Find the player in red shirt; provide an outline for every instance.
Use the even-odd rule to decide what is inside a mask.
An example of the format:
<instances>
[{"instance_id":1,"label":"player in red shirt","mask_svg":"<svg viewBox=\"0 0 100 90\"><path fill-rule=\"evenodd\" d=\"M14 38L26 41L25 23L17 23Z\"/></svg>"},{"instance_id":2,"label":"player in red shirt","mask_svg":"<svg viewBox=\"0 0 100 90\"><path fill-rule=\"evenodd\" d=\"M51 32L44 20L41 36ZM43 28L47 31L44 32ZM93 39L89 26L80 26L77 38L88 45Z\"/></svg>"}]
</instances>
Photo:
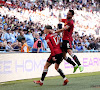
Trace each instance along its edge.
<instances>
[{"instance_id":1,"label":"player in red shirt","mask_svg":"<svg viewBox=\"0 0 100 90\"><path fill-rule=\"evenodd\" d=\"M49 66L55 63L55 68L59 74L63 77L64 81L63 85L65 85L69 82L67 78L65 76L61 69L59 69L59 66L63 59L63 56L62 51L60 47L60 44L58 39L57 34L54 34L50 33L50 30L53 28L51 26L47 25L45 28L44 33L47 34L46 38L45 38L49 47L51 51L51 54L46 63L44 67L44 68L41 79L42 80L36 81L33 82L42 86L43 84L44 79L48 71Z\"/></svg>"},{"instance_id":2,"label":"player in red shirt","mask_svg":"<svg viewBox=\"0 0 100 90\"><path fill-rule=\"evenodd\" d=\"M74 26L74 22L72 18L74 14L74 11L73 10L69 10L67 14L67 18L65 19L60 19L60 21L64 23L64 28L60 29L54 32L56 33L63 32L63 36L62 40L63 40L62 46L63 50L63 56L65 60L74 66L74 71L72 72L75 72L77 70L78 66L81 73L83 70L83 66L81 66L81 64L76 55L75 56L72 50L72 44L73 38L72 37ZM74 60L78 65L77 65L68 57L66 57L66 53L68 52L69 54Z\"/></svg>"}]
</instances>

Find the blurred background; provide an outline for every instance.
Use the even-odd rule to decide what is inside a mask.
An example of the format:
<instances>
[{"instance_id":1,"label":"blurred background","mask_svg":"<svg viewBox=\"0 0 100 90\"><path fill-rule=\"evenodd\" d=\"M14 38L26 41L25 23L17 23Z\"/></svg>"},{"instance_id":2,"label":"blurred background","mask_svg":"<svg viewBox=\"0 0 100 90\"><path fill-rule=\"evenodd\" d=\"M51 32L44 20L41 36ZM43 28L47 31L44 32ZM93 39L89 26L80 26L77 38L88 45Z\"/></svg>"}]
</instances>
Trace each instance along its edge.
<instances>
[{"instance_id":1,"label":"blurred background","mask_svg":"<svg viewBox=\"0 0 100 90\"><path fill-rule=\"evenodd\" d=\"M25 39L26 44L27 43L29 50L29 52L50 52L50 50L45 40L45 36L47 36L43 33L45 25L51 25L55 31L59 29L59 27L60 29L59 24L61 24L63 28L63 23L60 23L59 20L59 13L61 18L66 18L67 13L69 9L73 9L75 12L75 14L73 18L75 23L74 31L73 36L73 42L72 44L74 53L75 52L100 52L100 0L0 0L0 52L21 52L21 49L23 45L22 41L24 37ZM38 40L42 41L37 43L37 44L41 44L34 48L34 43ZM62 41L62 33L58 34L58 36L61 43ZM39 51L36 50L39 48Z\"/></svg>"}]
</instances>

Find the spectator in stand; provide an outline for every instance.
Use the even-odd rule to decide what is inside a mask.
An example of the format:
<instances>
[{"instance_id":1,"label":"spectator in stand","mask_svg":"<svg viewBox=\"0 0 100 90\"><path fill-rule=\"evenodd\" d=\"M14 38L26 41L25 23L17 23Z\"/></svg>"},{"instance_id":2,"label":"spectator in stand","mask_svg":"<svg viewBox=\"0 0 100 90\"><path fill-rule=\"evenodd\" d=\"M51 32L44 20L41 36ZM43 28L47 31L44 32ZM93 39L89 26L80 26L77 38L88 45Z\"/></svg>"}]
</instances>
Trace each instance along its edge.
<instances>
[{"instance_id":1,"label":"spectator in stand","mask_svg":"<svg viewBox=\"0 0 100 90\"><path fill-rule=\"evenodd\" d=\"M83 44L82 43L83 39L82 41L81 37L79 37L79 43Z\"/></svg>"},{"instance_id":2,"label":"spectator in stand","mask_svg":"<svg viewBox=\"0 0 100 90\"><path fill-rule=\"evenodd\" d=\"M6 50L10 50L9 51L13 50L12 44L11 40L7 40Z\"/></svg>"},{"instance_id":3,"label":"spectator in stand","mask_svg":"<svg viewBox=\"0 0 100 90\"><path fill-rule=\"evenodd\" d=\"M25 38L27 43L30 48L33 47L34 41L31 31L28 27L27 29L27 33L25 34L24 35Z\"/></svg>"},{"instance_id":4,"label":"spectator in stand","mask_svg":"<svg viewBox=\"0 0 100 90\"><path fill-rule=\"evenodd\" d=\"M79 42L78 37L79 36L75 36L74 44L77 45L78 45Z\"/></svg>"},{"instance_id":5,"label":"spectator in stand","mask_svg":"<svg viewBox=\"0 0 100 90\"><path fill-rule=\"evenodd\" d=\"M43 46L42 42L38 33L35 34L33 49L32 48L32 52L38 52L36 53L42 52L43 48Z\"/></svg>"},{"instance_id":6,"label":"spectator in stand","mask_svg":"<svg viewBox=\"0 0 100 90\"><path fill-rule=\"evenodd\" d=\"M89 45L89 42L85 39L83 39L82 45L84 50L87 50Z\"/></svg>"},{"instance_id":7,"label":"spectator in stand","mask_svg":"<svg viewBox=\"0 0 100 90\"><path fill-rule=\"evenodd\" d=\"M22 43L21 52L25 52L29 53L29 48L26 42L25 38L22 38Z\"/></svg>"},{"instance_id":8,"label":"spectator in stand","mask_svg":"<svg viewBox=\"0 0 100 90\"><path fill-rule=\"evenodd\" d=\"M97 44L98 45L98 49L100 52L100 38L99 36Z\"/></svg>"},{"instance_id":9,"label":"spectator in stand","mask_svg":"<svg viewBox=\"0 0 100 90\"><path fill-rule=\"evenodd\" d=\"M10 40L11 41L10 29L9 27L6 31L5 35L4 33L4 38L6 41Z\"/></svg>"},{"instance_id":10,"label":"spectator in stand","mask_svg":"<svg viewBox=\"0 0 100 90\"><path fill-rule=\"evenodd\" d=\"M22 43L21 42L17 42L19 43L15 45L14 48L15 50L13 51L21 51Z\"/></svg>"},{"instance_id":11,"label":"spectator in stand","mask_svg":"<svg viewBox=\"0 0 100 90\"><path fill-rule=\"evenodd\" d=\"M76 50L81 51L83 51L83 47L81 43L78 43L77 47L76 45ZM75 46L74 45L74 47L75 47Z\"/></svg>"},{"instance_id":12,"label":"spectator in stand","mask_svg":"<svg viewBox=\"0 0 100 90\"><path fill-rule=\"evenodd\" d=\"M12 43L14 43L16 40L15 36L14 29L11 29L11 33L10 34Z\"/></svg>"},{"instance_id":13,"label":"spectator in stand","mask_svg":"<svg viewBox=\"0 0 100 90\"><path fill-rule=\"evenodd\" d=\"M4 34L1 26L0 29L0 42L3 42L4 40Z\"/></svg>"},{"instance_id":14,"label":"spectator in stand","mask_svg":"<svg viewBox=\"0 0 100 90\"><path fill-rule=\"evenodd\" d=\"M24 30L23 32L20 28L19 33L21 34L17 36L17 39L20 43L22 40L23 37L24 39Z\"/></svg>"},{"instance_id":15,"label":"spectator in stand","mask_svg":"<svg viewBox=\"0 0 100 90\"><path fill-rule=\"evenodd\" d=\"M73 45L72 51L73 50L75 52L79 51L76 49L76 45Z\"/></svg>"},{"instance_id":16,"label":"spectator in stand","mask_svg":"<svg viewBox=\"0 0 100 90\"><path fill-rule=\"evenodd\" d=\"M96 40L98 39L94 40L94 42L90 43L88 47L89 50L97 50L98 48L98 43L97 45L98 40Z\"/></svg>"},{"instance_id":17,"label":"spectator in stand","mask_svg":"<svg viewBox=\"0 0 100 90\"><path fill-rule=\"evenodd\" d=\"M41 37L43 45L43 50L46 51L47 51L47 43L45 39L46 35L44 34L42 34L42 37Z\"/></svg>"},{"instance_id":18,"label":"spectator in stand","mask_svg":"<svg viewBox=\"0 0 100 90\"><path fill-rule=\"evenodd\" d=\"M4 44L1 42L0 43L0 51L4 51L6 49Z\"/></svg>"}]
</instances>

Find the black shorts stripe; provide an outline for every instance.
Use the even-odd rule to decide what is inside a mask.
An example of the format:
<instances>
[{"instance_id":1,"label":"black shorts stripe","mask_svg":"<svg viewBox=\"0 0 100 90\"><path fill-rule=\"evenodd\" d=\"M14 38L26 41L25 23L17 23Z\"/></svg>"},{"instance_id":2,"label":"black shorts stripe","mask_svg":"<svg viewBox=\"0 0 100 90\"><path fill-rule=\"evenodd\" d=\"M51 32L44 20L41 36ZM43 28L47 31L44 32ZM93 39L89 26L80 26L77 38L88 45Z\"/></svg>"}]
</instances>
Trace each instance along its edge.
<instances>
[{"instance_id":1,"label":"black shorts stripe","mask_svg":"<svg viewBox=\"0 0 100 90\"><path fill-rule=\"evenodd\" d=\"M68 48L69 49L72 49L72 44L71 46L72 42L67 40L63 40L62 47L63 50L67 53Z\"/></svg>"}]
</instances>

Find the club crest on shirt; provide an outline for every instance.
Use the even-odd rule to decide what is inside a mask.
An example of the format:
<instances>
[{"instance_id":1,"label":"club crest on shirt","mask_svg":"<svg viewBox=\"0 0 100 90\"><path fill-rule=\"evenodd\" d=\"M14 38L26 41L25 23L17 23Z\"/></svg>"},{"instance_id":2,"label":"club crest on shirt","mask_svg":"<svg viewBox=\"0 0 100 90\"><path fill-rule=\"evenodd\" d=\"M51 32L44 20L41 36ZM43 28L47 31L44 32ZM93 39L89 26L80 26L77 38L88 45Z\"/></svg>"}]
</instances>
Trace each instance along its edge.
<instances>
[{"instance_id":1,"label":"club crest on shirt","mask_svg":"<svg viewBox=\"0 0 100 90\"><path fill-rule=\"evenodd\" d=\"M68 25L67 24L67 22L65 22L64 26Z\"/></svg>"}]
</instances>

